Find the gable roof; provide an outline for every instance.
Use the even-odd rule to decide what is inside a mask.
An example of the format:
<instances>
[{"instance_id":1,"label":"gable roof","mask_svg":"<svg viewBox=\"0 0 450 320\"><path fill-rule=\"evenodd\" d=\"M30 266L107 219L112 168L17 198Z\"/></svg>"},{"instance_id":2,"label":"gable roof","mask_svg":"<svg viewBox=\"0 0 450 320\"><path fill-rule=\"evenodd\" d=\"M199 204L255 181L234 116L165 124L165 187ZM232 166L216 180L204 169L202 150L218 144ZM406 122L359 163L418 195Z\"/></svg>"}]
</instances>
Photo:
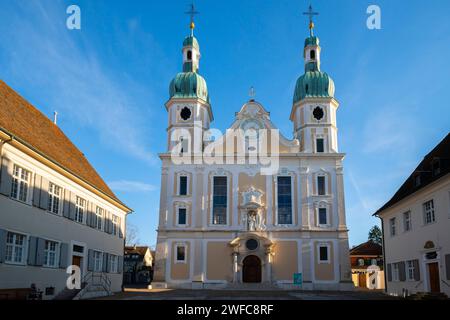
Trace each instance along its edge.
<instances>
[{"instance_id":1,"label":"gable roof","mask_svg":"<svg viewBox=\"0 0 450 320\"><path fill-rule=\"evenodd\" d=\"M108 197L126 207L115 195L88 161L84 155L68 138L57 125L17 93L4 82L0 79L0 130L11 136L35 150L49 160L66 170L71 174L84 181Z\"/></svg>"},{"instance_id":2,"label":"gable roof","mask_svg":"<svg viewBox=\"0 0 450 320\"><path fill-rule=\"evenodd\" d=\"M378 215L387 208L391 207L405 198L424 188L435 181L450 173L450 132L431 152L427 154L417 167L398 190L391 199L372 215ZM439 172L437 173L433 172L433 167L439 166ZM420 176L420 184L416 185L416 178Z\"/></svg>"},{"instance_id":3,"label":"gable roof","mask_svg":"<svg viewBox=\"0 0 450 320\"><path fill-rule=\"evenodd\" d=\"M370 240L366 242L359 245L355 247L350 250L350 256L381 256L382 254L382 246Z\"/></svg>"},{"instance_id":4,"label":"gable roof","mask_svg":"<svg viewBox=\"0 0 450 320\"><path fill-rule=\"evenodd\" d=\"M137 254L143 256L144 256L149 249L149 247L147 246L126 246L125 249L125 254ZM150 252L151 254L151 251Z\"/></svg>"}]
</instances>

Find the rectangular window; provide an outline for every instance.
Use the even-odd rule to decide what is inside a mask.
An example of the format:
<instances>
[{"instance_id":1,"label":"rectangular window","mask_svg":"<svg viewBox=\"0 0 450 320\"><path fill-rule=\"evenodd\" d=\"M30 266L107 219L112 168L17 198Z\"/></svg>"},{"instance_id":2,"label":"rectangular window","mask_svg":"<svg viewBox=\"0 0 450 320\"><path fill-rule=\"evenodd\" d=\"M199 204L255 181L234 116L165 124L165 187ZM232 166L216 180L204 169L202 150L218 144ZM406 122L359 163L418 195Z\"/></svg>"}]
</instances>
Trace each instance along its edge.
<instances>
[{"instance_id":1,"label":"rectangular window","mask_svg":"<svg viewBox=\"0 0 450 320\"><path fill-rule=\"evenodd\" d=\"M94 272L102 272L102 271L103 253L99 251L94 251Z\"/></svg>"},{"instance_id":2,"label":"rectangular window","mask_svg":"<svg viewBox=\"0 0 450 320\"><path fill-rule=\"evenodd\" d=\"M277 177L277 188L278 196L277 194L278 202L278 224L292 224L292 196L291 177L290 176L286 177Z\"/></svg>"},{"instance_id":3,"label":"rectangular window","mask_svg":"<svg viewBox=\"0 0 450 320\"><path fill-rule=\"evenodd\" d=\"M392 218L389 220L390 226L390 232L391 236L395 236L396 234L396 218Z\"/></svg>"},{"instance_id":4,"label":"rectangular window","mask_svg":"<svg viewBox=\"0 0 450 320\"><path fill-rule=\"evenodd\" d=\"M434 204L433 200L432 200L425 202L423 205L424 219L424 223L427 224L434 223L435 221L435 217Z\"/></svg>"},{"instance_id":5,"label":"rectangular window","mask_svg":"<svg viewBox=\"0 0 450 320\"><path fill-rule=\"evenodd\" d=\"M227 222L227 177L214 177L213 182L213 224L218 225L225 225Z\"/></svg>"},{"instance_id":6,"label":"rectangular window","mask_svg":"<svg viewBox=\"0 0 450 320\"><path fill-rule=\"evenodd\" d=\"M186 250L185 246L177 246L176 251L176 262L185 262L186 258Z\"/></svg>"},{"instance_id":7,"label":"rectangular window","mask_svg":"<svg viewBox=\"0 0 450 320\"><path fill-rule=\"evenodd\" d=\"M411 212L409 211L404 213L403 212L404 229L405 233L406 232L410 231L412 226L411 225Z\"/></svg>"},{"instance_id":8,"label":"rectangular window","mask_svg":"<svg viewBox=\"0 0 450 320\"><path fill-rule=\"evenodd\" d=\"M113 254L109 255L109 262L110 270L108 270L112 273L117 273L118 271L118 256L116 255L111 255Z\"/></svg>"},{"instance_id":9,"label":"rectangular window","mask_svg":"<svg viewBox=\"0 0 450 320\"><path fill-rule=\"evenodd\" d=\"M323 138L320 138L316 139L316 151L319 153L323 153L324 151L324 140Z\"/></svg>"},{"instance_id":10,"label":"rectangular window","mask_svg":"<svg viewBox=\"0 0 450 320\"><path fill-rule=\"evenodd\" d=\"M178 225L185 225L187 224L186 213L186 208L179 208L178 211Z\"/></svg>"},{"instance_id":11,"label":"rectangular window","mask_svg":"<svg viewBox=\"0 0 450 320\"><path fill-rule=\"evenodd\" d=\"M76 197L75 219L76 222L83 223L84 219L84 215L86 208L85 210L86 205L86 201L83 199L79 197Z\"/></svg>"},{"instance_id":12,"label":"rectangular window","mask_svg":"<svg viewBox=\"0 0 450 320\"><path fill-rule=\"evenodd\" d=\"M6 246L5 257L5 262L21 264L25 262L26 241L26 237L25 235L9 232L7 234Z\"/></svg>"},{"instance_id":13,"label":"rectangular window","mask_svg":"<svg viewBox=\"0 0 450 320\"><path fill-rule=\"evenodd\" d=\"M187 195L187 176L180 176L179 183L179 195L183 195L181 196Z\"/></svg>"},{"instance_id":14,"label":"rectangular window","mask_svg":"<svg viewBox=\"0 0 450 320\"><path fill-rule=\"evenodd\" d=\"M327 217L327 209L325 208L319 208L319 225L326 225L328 224Z\"/></svg>"},{"instance_id":15,"label":"rectangular window","mask_svg":"<svg viewBox=\"0 0 450 320\"><path fill-rule=\"evenodd\" d=\"M320 246L319 249L319 262L328 262L329 260L328 246Z\"/></svg>"},{"instance_id":16,"label":"rectangular window","mask_svg":"<svg viewBox=\"0 0 450 320\"><path fill-rule=\"evenodd\" d=\"M318 176L317 179L318 191L318 195L324 195L326 194L325 187L325 176Z\"/></svg>"},{"instance_id":17,"label":"rectangular window","mask_svg":"<svg viewBox=\"0 0 450 320\"><path fill-rule=\"evenodd\" d=\"M48 211L57 214L59 213L61 192L62 191L60 187L52 183L50 183L48 193L49 193L48 206Z\"/></svg>"},{"instance_id":18,"label":"rectangular window","mask_svg":"<svg viewBox=\"0 0 450 320\"><path fill-rule=\"evenodd\" d=\"M399 267L399 263L393 263L392 266L392 280L397 282L400 280L399 273L400 275Z\"/></svg>"},{"instance_id":19,"label":"rectangular window","mask_svg":"<svg viewBox=\"0 0 450 320\"><path fill-rule=\"evenodd\" d=\"M113 214L111 218L112 224L112 230L111 230L113 235L117 235L119 220L118 216L117 216Z\"/></svg>"},{"instance_id":20,"label":"rectangular window","mask_svg":"<svg viewBox=\"0 0 450 320\"><path fill-rule=\"evenodd\" d=\"M103 220L104 213L104 209L97 206L96 208L95 221L95 227L100 230L102 230Z\"/></svg>"},{"instance_id":21,"label":"rectangular window","mask_svg":"<svg viewBox=\"0 0 450 320\"><path fill-rule=\"evenodd\" d=\"M58 247L58 243L53 241L45 241L44 258L44 266L53 268L57 267L57 263L58 263L57 259L58 255L57 256Z\"/></svg>"},{"instance_id":22,"label":"rectangular window","mask_svg":"<svg viewBox=\"0 0 450 320\"><path fill-rule=\"evenodd\" d=\"M408 261L406 262L407 274L407 280L412 281L416 280L415 279L415 269L414 262L412 261Z\"/></svg>"},{"instance_id":23,"label":"rectangular window","mask_svg":"<svg viewBox=\"0 0 450 320\"><path fill-rule=\"evenodd\" d=\"M27 200L29 186L29 182L31 174L30 172L14 164L11 191L11 198L24 202L28 201Z\"/></svg>"}]
</instances>

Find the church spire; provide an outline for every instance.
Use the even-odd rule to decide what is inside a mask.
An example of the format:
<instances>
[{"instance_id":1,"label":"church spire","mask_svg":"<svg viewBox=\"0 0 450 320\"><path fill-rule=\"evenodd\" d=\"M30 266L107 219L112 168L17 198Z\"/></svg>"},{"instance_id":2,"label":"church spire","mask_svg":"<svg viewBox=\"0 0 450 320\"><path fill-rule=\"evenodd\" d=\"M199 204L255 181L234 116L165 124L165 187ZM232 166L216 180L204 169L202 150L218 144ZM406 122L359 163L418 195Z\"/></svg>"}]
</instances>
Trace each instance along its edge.
<instances>
[{"instance_id":1,"label":"church spire","mask_svg":"<svg viewBox=\"0 0 450 320\"><path fill-rule=\"evenodd\" d=\"M314 11L311 4L306 12L302 14L309 16L309 29L310 33L309 37L305 41L304 52L305 72L312 71L320 71L320 53L321 49L319 45L319 41L318 37L314 36L314 28L315 26L313 21L313 17L319 15L319 13Z\"/></svg>"},{"instance_id":2,"label":"church spire","mask_svg":"<svg viewBox=\"0 0 450 320\"><path fill-rule=\"evenodd\" d=\"M190 15L190 36L186 37L183 43L183 72L198 72L199 66L200 54L200 50L198 42L194 35L194 31L195 27L194 19L195 15L200 12L197 12L193 3L191 3L189 11L185 12L186 14Z\"/></svg>"},{"instance_id":3,"label":"church spire","mask_svg":"<svg viewBox=\"0 0 450 320\"><path fill-rule=\"evenodd\" d=\"M189 15L190 15L190 29L191 31L190 36L193 37L194 35L195 24L194 20L195 16L196 15L200 13L196 11L194 3L193 2L190 6L190 10L185 13Z\"/></svg>"},{"instance_id":4,"label":"church spire","mask_svg":"<svg viewBox=\"0 0 450 320\"><path fill-rule=\"evenodd\" d=\"M313 37L314 35L313 30L315 26L313 21L313 17L317 15L319 15L319 13L313 11L312 5L310 4L308 11L303 13L304 15L308 15L309 17L309 23L310 37Z\"/></svg>"}]
</instances>

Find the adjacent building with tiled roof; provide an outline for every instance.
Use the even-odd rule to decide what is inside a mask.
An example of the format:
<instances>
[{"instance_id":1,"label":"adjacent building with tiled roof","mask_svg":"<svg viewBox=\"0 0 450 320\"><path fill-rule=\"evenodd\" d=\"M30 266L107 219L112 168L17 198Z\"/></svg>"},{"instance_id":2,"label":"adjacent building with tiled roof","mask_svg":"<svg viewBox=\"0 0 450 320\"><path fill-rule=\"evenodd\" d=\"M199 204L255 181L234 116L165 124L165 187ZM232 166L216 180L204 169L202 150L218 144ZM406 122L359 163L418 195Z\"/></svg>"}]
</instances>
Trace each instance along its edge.
<instances>
[{"instance_id":1,"label":"adjacent building with tiled roof","mask_svg":"<svg viewBox=\"0 0 450 320\"><path fill-rule=\"evenodd\" d=\"M450 133L432 151L427 154L390 200L374 213L382 220L384 244L384 258L386 267L387 279L386 286L389 293L397 295L408 293L424 292L443 293L450 295L450 168Z\"/></svg>"},{"instance_id":2,"label":"adjacent building with tiled roof","mask_svg":"<svg viewBox=\"0 0 450 320\"><path fill-rule=\"evenodd\" d=\"M25 292L33 283L46 299L75 296L88 297L93 295L92 273L100 274L104 282L108 284L105 294L121 290L124 243L124 235L126 215L131 211L111 190L82 153L69 139L59 127L2 81L0 81L0 293L0 297L13 297L20 292ZM67 275L66 270L70 265L79 270L80 280L87 283L83 290L66 288Z\"/></svg>"},{"instance_id":3,"label":"adjacent building with tiled roof","mask_svg":"<svg viewBox=\"0 0 450 320\"><path fill-rule=\"evenodd\" d=\"M382 246L370 240L366 242L354 247L350 251L350 256L352 272L352 279L356 287L359 287L373 289L384 289L384 280L382 252ZM374 265L378 268L375 274Z\"/></svg>"}]
</instances>

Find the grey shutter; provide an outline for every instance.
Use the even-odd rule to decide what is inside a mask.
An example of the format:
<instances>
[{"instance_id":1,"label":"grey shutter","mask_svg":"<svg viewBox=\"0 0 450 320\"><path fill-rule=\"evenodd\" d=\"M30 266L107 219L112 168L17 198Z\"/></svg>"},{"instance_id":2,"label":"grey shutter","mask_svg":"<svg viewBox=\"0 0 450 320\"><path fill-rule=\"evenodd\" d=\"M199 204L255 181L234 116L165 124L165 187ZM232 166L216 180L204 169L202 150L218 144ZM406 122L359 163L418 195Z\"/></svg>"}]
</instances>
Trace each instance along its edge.
<instances>
[{"instance_id":1,"label":"grey shutter","mask_svg":"<svg viewBox=\"0 0 450 320\"><path fill-rule=\"evenodd\" d=\"M118 259L118 273L122 273L123 271L123 256L119 256Z\"/></svg>"},{"instance_id":2,"label":"grey shutter","mask_svg":"<svg viewBox=\"0 0 450 320\"><path fill-rule=\"evenodd\" d=\"M69 203L69 219L73 220L75 219L76 205L76 199L77 197L75 193L71 192L70 191ZM86 212L84 212L84 215L86 215Z\"/></svg>"},{"instance_id":3,"label":"grey shutter","mask_svg":"<svg viewBox=\"0 0 450 320\"><path fill-rule=\"evenodd\" d=\"M447 280L450 280L450 254L446 254L448 255L445 255L446 272L446 276ZM1 256L0 258L0 263L1 261ZM1 252L1 248L0 250Z\"/></svg>"},{"instance_id":4,"label":"grey shutter","mask_svg":"<svg viewBox=\"0 0 450 320\"><path fill-rule=\"evenodd\" d=\"M4 156L1 164L0 179L0 193L9 197L11 195L12 175L13 165L11 161L5 157Z\"/></svg>"},{"instance_id":5,"label":"grey shutter","mask_svg":"<svg viewBox=\"0 0 450 320\"><path fill-rule=\"evenodd\" d=\"M49 187L49 180L45 179L47 178L42 177L40 198L39 207L40 208L46 210L48 210L48 206L49 194L48 195Z\"/></svg>"},{"instance_id":6,"label":"grey shutter","mask_svg":"<svg viewBox=\"0 0 450 320\"><path fill-rule=\"evenodd\" d=\"M28 253L28 264L33 266L36 265L36 261L37 249L38 238L36 237L30 236L29 240Z\"/></svg>"},{"instance_id":7,"label":"grey shutter","mask_svg":"<svg viewBox=\"0 0 450 320\"><path fill-rule=\"evenodd\" d=\"M109 257L108 253L104 252L103 255L102 271L104 272L108 272L108 264L109 260L108 257Z\"/></svg>"},{"instance_id":8,"label":"grey shutter","mask_svg":"<svg viewBox=\"0 0 450 320\"><path fill-rule=\"evenodd\" d=\"M107 211L107 218L105 231L109 234L112 234L112 216L111 212Z\"/></svg>"},{"instance_id":9,"label":"grey shutter","mask_svg":"<svg viewBox=\"0 0 450 320\"><path fill-rule=\"evenodd\" d=\"M86 225L89 226L91 225L91 212L90 208L91 206L91 202L87 202L86 207Z\"/></svg>"},{"instance_id":10,"label":"grey shutter","mask_svg":"<svg viewBox=\"0 0 450 320\"><path fill-rule=\"evenodd\" d=\"M40 199L40 195L42 190L41 187L41 183L42 177L39 175L35 174L34 186L33 193L33 206L39 207Z\"/></svg>"},{"instance_id":11,"label":"grey shutter","mask_svg":"<svg viewBox=\"0 0 450 320\"><path fill-rule=\"evenodd\" d=\"M95 211L96 209L94 203L91 203L90 208L90 227L95 228L96 228L96 225L97 219Z\"/></svg>"},{"instance_id":12,"label":"grey shutter","mask_svg":"<svg viewBox=\"0 0 450 320\"><path fill-rule=\"evenodd\" d=\"M392 282L392 264L387 264L387 273L388 281L391 282Z\"/></svg>"},{"instance_id":13,"label":"grey shutter","mask_svg":"<svg viewBox=\"0 0 450 320\"><path fill-rule=\"evenodd\" d=\"M6 248L7 232L6 230L0 229L0 263L4 262L6 252Z\"/></svg>"},{"instance_id":14,"label":"grey shutter","mask_svg":"<svg viewBox=\"0 0 450 320\"><path fill-rule=\"evenodd\" d=\"M404 281L406 281L406 275L405 262L400 262L399 265L399 280L403 282Z\"/></svg>"},{"instance_id":15,"label":"grey shutter","mask_svg":"<svg viewBox=\"0 0 450 320\"><path fill-rule=\"evenodd\" d=\"M419 260L415 259L417 260L413 260L414 272L414 280L416 281L420 281L420 271Z\"/></svg>"},{"instance_id":16,"label":"grey shutter","mask_svg":"<svg viewBox=\"0 0 450 320\"><path fill-rule=\"evenodd\" d=\"M89 271L93 271L94 269L94 250L90 249L88 251L88 261L87 270Z\"/></svg>"},{"instance_id":17,"label":"grey shutter","mask_svg":"<svg viewBox=\"0 0 450 320\"><path fill-rule=\"evenodd\" d=\"M71 193L69 190L65 189L64 192L63 213L63 215L65 218L69 218L70 202L70 197Z\"/></svg>"},{"instance_id":18,"label":"grey shutter","mask_svg":"<svg viewBox=\"0 0 450 320\"><path fill-rule=\"evenodd\" d=\"M118 223L119 237L122 238L124 237L122 227L122 220L121 222L122 218L120 217L118 217Z\"/></svg>"},{"instance_id":19,"label":"grey shutter","mask_svg":"<svg viewBox=\"0 0 450 320\"><path fill-rule=\"evenodd\" d=\"M39 238L37 240L36 256L36 260L35 265L37 266L41 266L44 264L45 246L45 239Z\"/></svg>"},{"instance_id":20,"label":"grey shutter","mask_svg":"<svg viewBox=\"0 0 450 320\"><path fill-rule=\"evenodd\" d=\"M59 263L59 267L65 269L67 268L69 263L68 260L68 251L69 247L67 243L61 243L60 246L60 252Z\"/></svg>"}]
</instances>

